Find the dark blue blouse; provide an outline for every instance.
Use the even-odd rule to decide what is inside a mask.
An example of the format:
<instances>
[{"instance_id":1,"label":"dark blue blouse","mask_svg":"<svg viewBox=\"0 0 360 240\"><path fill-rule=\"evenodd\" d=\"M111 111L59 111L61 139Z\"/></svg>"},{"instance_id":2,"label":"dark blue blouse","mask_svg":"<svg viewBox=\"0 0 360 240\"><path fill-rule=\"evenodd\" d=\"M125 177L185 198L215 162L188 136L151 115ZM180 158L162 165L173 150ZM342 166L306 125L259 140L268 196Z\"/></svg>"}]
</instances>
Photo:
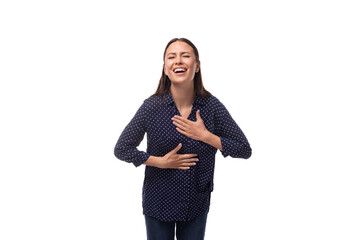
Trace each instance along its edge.
<instances>
[{"instance_id":1,"label":"dark blue blouse","mask_svg":"<svg viewBox=\"0 0 360 240\"><path fill-rule=\"evenodd\" d=\"M192 139L178 132L171 118L180 113L174 102L171 92L169 90L165 96L153 96L145 99L133 118L120 135L114 150L115 156L121 160L132 163L136 166L143 164L151 155L160 157L172 150L181 142L182 146L177 154L196 153L199 160L196 165L187 170L169 169L162 169L146 165L142 196L143 213L163 221L183 221L193 219L208 210L210 203L210 195L213 189L213 182L216 148L201 141ZM220 137L223 150L221 153L224 157L228 156L247 159L251 156L252 150L245 136L225 107L215 96L211 96L206 99L196 96L188 119L196 122L196 111L200 108L200 115L203 120L207 130ZM137 149L144 137L145 131L147 135L147 148L146 152Z\"/></svg>"}]
</instances>

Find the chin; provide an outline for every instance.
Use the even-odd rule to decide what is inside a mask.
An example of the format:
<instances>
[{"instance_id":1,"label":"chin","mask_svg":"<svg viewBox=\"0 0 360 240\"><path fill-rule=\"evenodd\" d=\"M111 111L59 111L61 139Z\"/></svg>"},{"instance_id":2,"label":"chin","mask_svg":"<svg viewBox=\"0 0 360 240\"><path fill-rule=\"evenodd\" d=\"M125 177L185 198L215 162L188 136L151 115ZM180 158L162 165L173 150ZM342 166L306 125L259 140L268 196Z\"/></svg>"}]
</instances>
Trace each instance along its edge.
<instances>
[{"instance_id":1,"label":"chin","mask_svg":"<svg viewBox=\"0 0 360 240\"><path fill-rule=\"evenodd\" d=\"M169 76L170 81L176 83L184 83L192 81L192 79L187 78L189 77L184 76L180 77L179 76L175 76L170 78Z\"/></svg>"},{"instance_id":2,"label":"chin","mask_svg":"<svg viewBox=\"0 0 360 240\"><path fill-rule=\"evenodd\" d=\"M191 82L191 80L183 79L179 80L181 79L173 79L175 80L170 80L172 84L189 84L187 83Z\"/></svg>"}]
</instances>

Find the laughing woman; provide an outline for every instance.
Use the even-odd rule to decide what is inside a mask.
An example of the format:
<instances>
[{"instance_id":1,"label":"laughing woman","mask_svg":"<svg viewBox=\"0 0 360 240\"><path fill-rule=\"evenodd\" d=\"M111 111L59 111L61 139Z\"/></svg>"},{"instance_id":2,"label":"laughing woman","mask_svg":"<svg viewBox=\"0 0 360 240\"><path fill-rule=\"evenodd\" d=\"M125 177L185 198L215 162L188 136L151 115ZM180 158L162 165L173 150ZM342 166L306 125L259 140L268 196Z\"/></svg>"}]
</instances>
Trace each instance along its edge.
<instances>
[{"instance_id":1,"label":"laughing woman","mask_svg":"<svg viewBox=\"0 0 360 240\"><path fill-rule=\"evenodd\" d=\"M207 215L209 210L211 193L213 189L213 182L215 157L218 148L224 157L242 158L247 159L251 156L252 150L244 134L222 103L214 96L204 88L201 75L199 54L197 49L192 42L184 38L175 38L168 43L165 49L163 57L164 63L158 87L155 93L144 101L132 119L122 132L115 147L115 156L121 160L132 163L136 166L146 165L142 197L143 209L147 232L147 240L173 240L176 233L177 240L199 240L204 239ZM137 149L144 136L147 132L147 148L146 152Z\"/></svg>"}]
</instances>

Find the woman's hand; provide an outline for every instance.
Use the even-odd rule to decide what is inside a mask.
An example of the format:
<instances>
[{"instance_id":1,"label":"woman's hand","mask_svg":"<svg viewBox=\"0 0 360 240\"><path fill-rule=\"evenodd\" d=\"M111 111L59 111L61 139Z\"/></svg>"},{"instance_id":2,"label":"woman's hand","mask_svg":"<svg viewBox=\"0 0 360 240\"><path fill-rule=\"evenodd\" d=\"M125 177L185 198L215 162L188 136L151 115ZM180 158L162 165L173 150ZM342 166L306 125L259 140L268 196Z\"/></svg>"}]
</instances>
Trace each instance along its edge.
<instances>
[{"instance_id":1,"label":"woman's hand","mask_svg":"<svg viewBox=\"0 0 360 240\"><path fill-rule=\"evenodd\" d=\"M191 166L195 166L197 161L200 161L195 157L198 155L193 153L189 154L177 154L177 153L180 149L182 147L181 142L180 144L175 147L177 148L175 148L166 154L162 159L160 163L160 168L172 168L186 170L190 168Z\"/></svg>"},{"instance_id":2,"label":"woman's hand","mask_svg":"<svg viewBox=\"0 0 360 240\"><path fill-rule=\"evenodd\" d=\"M208 132L201 117L200 116L200 112L201 111L197 110L196 115L196 120L195 122L187 119L181 116L177 115L172 118L173 122L173 124L177 127L177 131L186 136L195 140L198 140L203 141L206 137L208 133Z\"/></svg>"}]
</instances>

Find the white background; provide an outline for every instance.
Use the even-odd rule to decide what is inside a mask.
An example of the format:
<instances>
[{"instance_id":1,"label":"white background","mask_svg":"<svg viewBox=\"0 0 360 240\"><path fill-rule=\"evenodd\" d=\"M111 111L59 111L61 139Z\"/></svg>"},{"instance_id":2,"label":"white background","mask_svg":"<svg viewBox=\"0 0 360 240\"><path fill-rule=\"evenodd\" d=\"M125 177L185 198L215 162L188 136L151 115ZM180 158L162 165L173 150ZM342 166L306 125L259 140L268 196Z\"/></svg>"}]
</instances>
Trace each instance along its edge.
<instances>
[{"instance_id":1,"label":"white background","mask_svg":"<svg viewBox=\"0 0 360 240\"><path fill-rule=\"evenodd\" d=\"M187 37L199 48L204 87L221 100L247 136L253 149L253 155L249 160L225 158L217 152L214 189L205 239L278 239L360 239L360 208L359 99L360 33L360 9L355 1L195 1L96 1L0 1L0 102L1 106L0 225L0 239L145 239L145 226L141 205L141 190L145 166L137 168L114 157L113 150L117 139L144 99L155 92L161 72L163 51L168 41L174 37ZM146 140L138 148L146 150Z\"/></svg>"}]
</instances>

